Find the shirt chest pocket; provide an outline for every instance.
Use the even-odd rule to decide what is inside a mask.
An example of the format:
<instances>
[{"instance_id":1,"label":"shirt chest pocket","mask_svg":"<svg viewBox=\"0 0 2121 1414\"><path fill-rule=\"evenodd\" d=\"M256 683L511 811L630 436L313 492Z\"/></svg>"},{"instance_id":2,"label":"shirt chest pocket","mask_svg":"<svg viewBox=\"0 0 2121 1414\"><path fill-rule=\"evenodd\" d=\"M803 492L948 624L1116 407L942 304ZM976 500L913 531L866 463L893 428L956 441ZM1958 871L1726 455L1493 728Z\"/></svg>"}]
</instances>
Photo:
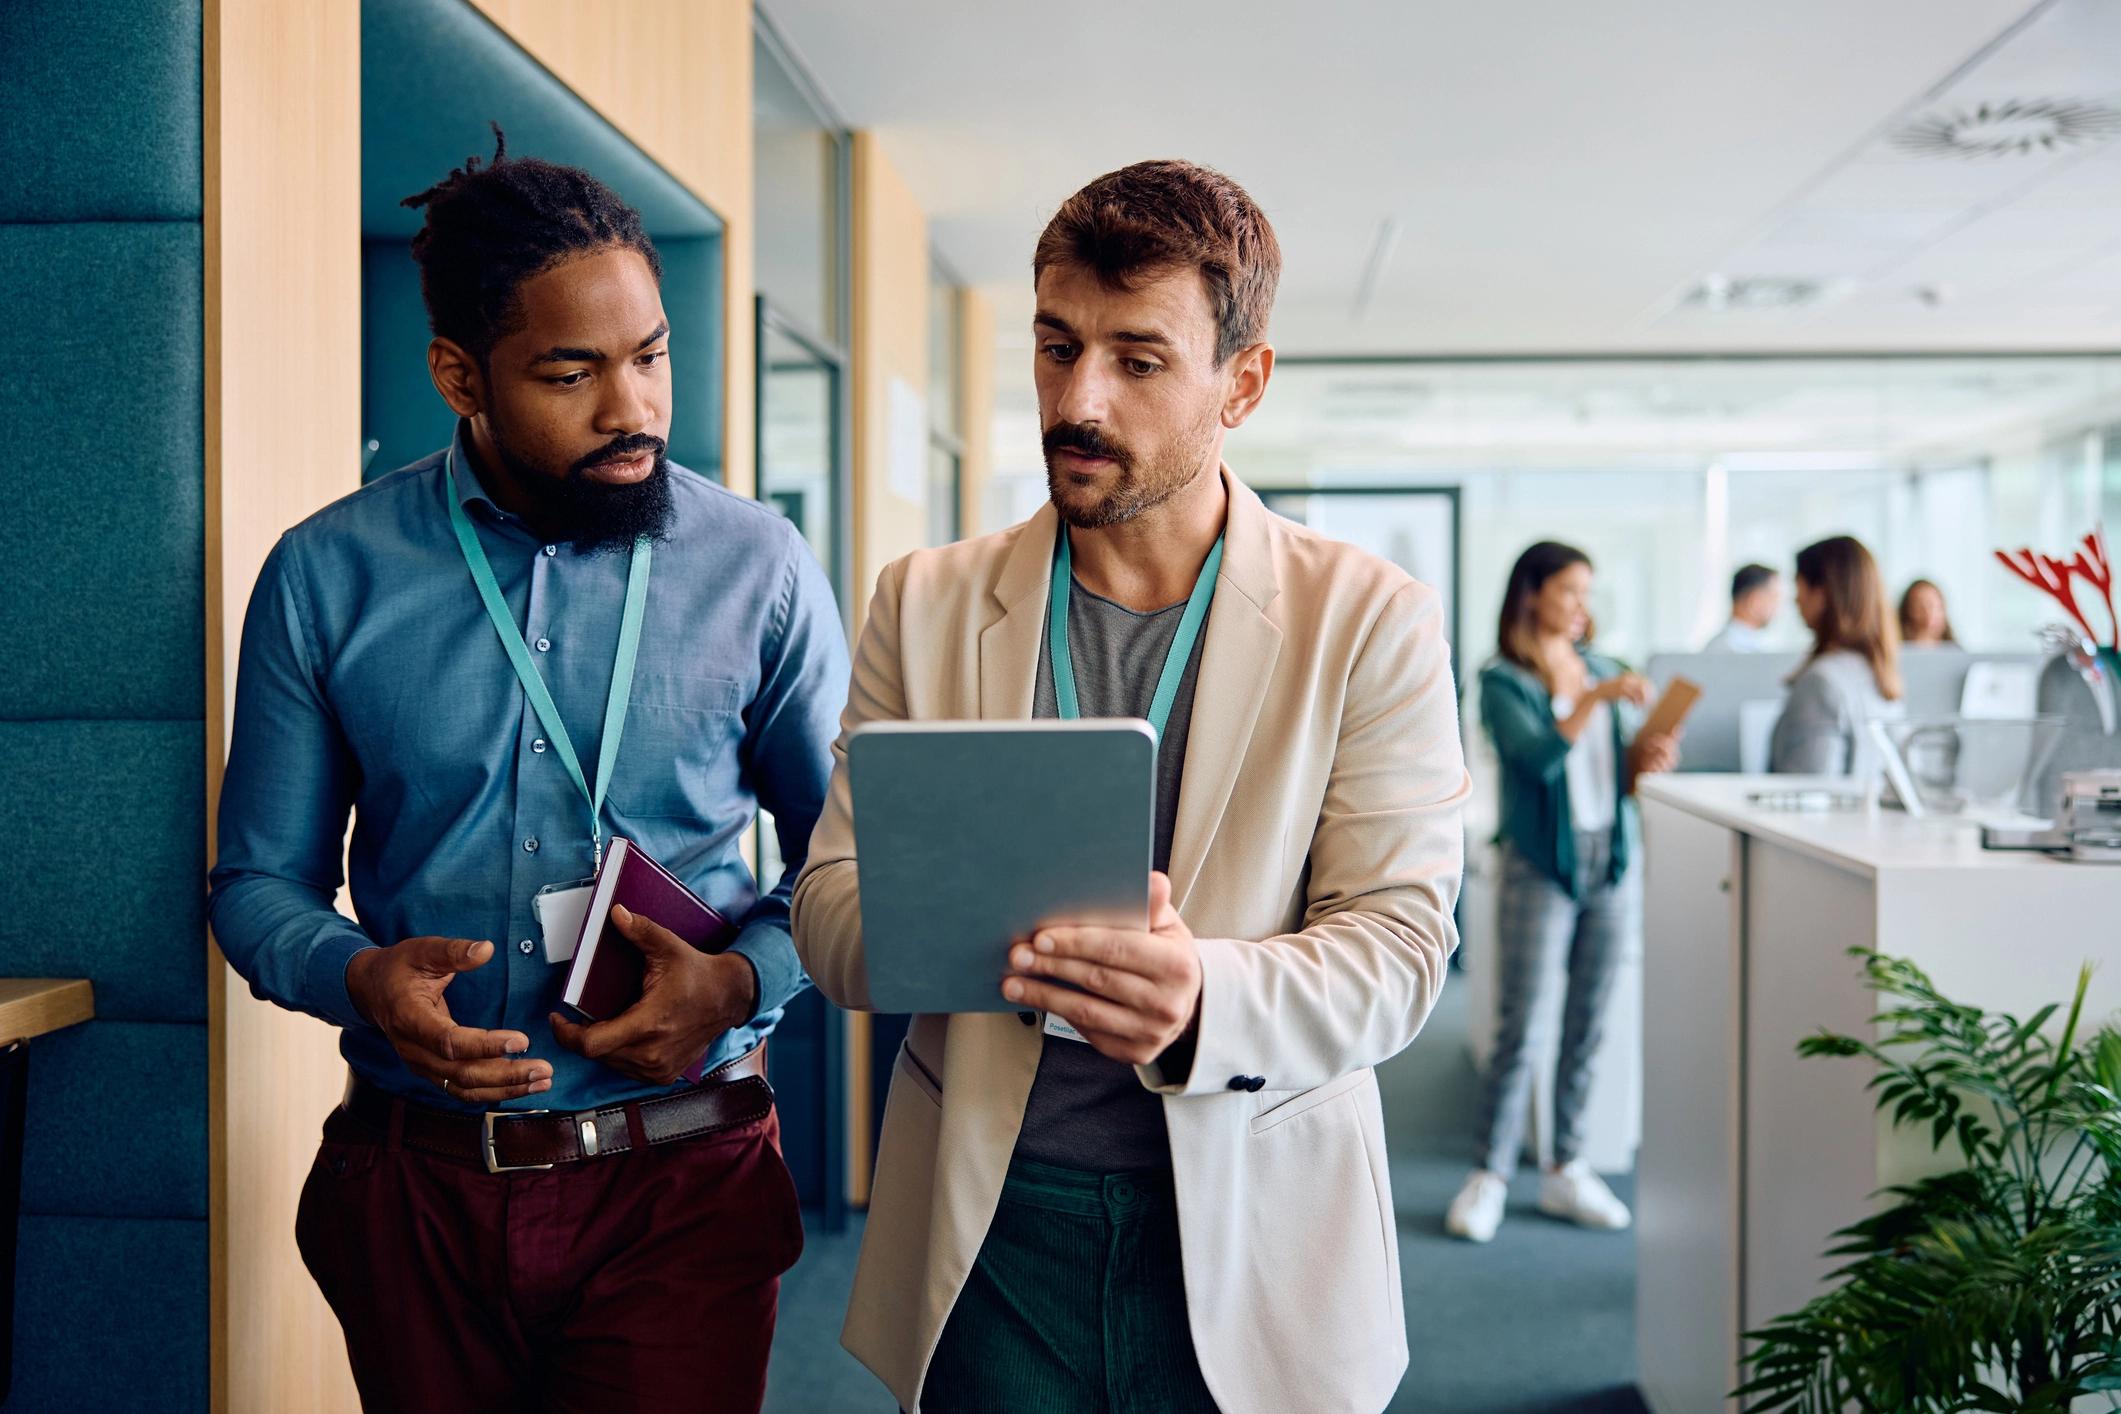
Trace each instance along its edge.
<instances>
[{"instance_id":1,"label":"shirt chest pocket","mask_svg":"<svg viewBox=\"0 0 2121 1414\"><path fill-rule=\"evenodd\" d=\"M637 674L619 756L607 796L621 817L639 819L704 819L737 787L740 775L738 752L744 730L741 683L727 678L651 673Z\"/></svg>"}]
</instances>

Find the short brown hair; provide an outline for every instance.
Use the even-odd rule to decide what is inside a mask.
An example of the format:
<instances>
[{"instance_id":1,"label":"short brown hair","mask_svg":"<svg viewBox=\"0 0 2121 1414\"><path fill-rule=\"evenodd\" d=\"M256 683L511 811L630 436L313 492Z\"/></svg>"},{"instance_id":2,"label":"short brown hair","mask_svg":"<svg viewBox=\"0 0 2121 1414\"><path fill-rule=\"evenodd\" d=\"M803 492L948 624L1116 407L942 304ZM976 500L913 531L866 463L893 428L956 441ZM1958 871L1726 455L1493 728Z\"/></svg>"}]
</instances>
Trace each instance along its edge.
<instances>
[{"instance_id":1,"label":"short brown hair","mask_svg":"<svg viewBox=\"0 0 2121 1414\"><path fill-rule=\"evenodd\" d=\"M1241 186L1217 171L1182 160L1145 161L1101 176L1065 201L1049 222L1036 245L1033 264L1035 282L1050 266L1071 265L1090 271L1108 287L1128 291L1138 280L1185 268L1197 269L1206 281L1217 324L1216 363L1264 337L1282 263L1278 241L1266 217Z\"/></svg>"}]
</instances>

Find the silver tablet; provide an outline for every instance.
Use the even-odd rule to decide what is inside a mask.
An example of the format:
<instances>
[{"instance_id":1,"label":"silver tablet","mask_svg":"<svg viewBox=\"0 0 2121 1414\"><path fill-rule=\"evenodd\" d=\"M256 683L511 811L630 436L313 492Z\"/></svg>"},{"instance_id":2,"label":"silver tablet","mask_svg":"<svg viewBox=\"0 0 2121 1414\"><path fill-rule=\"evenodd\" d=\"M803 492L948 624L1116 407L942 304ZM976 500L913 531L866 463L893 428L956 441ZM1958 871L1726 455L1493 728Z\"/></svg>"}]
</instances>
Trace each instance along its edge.
<instances>
[{"instance_id":1,"label":"silver tablet","mask_svg":"<svg viewBox=\"0 0 2121 1414\"><path fill-rule=\"evenodd\" d=\"M854 731L848 749L863 936L873 1007L883 1012L944 1013L1014 1010L1000 992L1011 944L1050 922L1145 927L1153 847L1156 741L1149 723L1134 718L1078 721L939 721L868 724Z\"/></svg>"}]
</instances>

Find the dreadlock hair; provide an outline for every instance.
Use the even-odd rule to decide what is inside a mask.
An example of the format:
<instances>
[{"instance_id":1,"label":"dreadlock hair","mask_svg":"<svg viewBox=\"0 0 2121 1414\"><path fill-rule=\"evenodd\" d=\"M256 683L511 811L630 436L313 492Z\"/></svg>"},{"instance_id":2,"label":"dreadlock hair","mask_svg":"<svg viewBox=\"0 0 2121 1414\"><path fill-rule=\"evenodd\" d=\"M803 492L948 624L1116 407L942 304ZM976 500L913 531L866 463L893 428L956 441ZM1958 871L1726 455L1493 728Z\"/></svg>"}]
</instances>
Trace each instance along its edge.
<instances>
[{"instance_id":1,"label":"dreadlock hair","mask_svg":"<svg viewBox=\"0 0 2121 1414\"><path fill-rule=\"evenodd\" d=\"M462 345L484 364L497 340L521 326L517 292L524 281L571 257L616 246L638 251L660 282L660 259L636 212L612 190L582 170L533 158L508 158L500 124L493 123L497 151L484 167L476 154L432 188L402 200L402 207L425 210L425 224L411 241L432 333Z\"/></svg>"}]
</instances>

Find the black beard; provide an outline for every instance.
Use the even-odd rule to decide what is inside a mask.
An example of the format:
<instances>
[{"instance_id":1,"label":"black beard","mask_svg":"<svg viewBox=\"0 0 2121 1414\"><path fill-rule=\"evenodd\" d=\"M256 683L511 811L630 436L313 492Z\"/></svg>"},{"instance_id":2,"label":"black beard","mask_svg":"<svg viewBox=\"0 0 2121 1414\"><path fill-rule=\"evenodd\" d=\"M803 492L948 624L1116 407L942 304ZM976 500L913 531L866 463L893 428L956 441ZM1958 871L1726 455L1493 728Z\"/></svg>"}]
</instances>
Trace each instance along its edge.
<instances>
[{"instance_id":1,"label":"black beard","mask_svg":"<svg viewBox=\"0 0 2121 1414\"><path fill-rule=\"evenodd\" d=\"M534 507L531 519L581 554L594 555L630 550L640 538L660 542L668 539L675 510L672 477L661 439L646 435L622 437L575 463L562 478L534 469L509 449L498 428L491 428L494 445L510 475ZM646 451L655 453L652 473L637 483L615 486L590 479L587 469L595 464Z\"/></svg>"}]
</instances>

